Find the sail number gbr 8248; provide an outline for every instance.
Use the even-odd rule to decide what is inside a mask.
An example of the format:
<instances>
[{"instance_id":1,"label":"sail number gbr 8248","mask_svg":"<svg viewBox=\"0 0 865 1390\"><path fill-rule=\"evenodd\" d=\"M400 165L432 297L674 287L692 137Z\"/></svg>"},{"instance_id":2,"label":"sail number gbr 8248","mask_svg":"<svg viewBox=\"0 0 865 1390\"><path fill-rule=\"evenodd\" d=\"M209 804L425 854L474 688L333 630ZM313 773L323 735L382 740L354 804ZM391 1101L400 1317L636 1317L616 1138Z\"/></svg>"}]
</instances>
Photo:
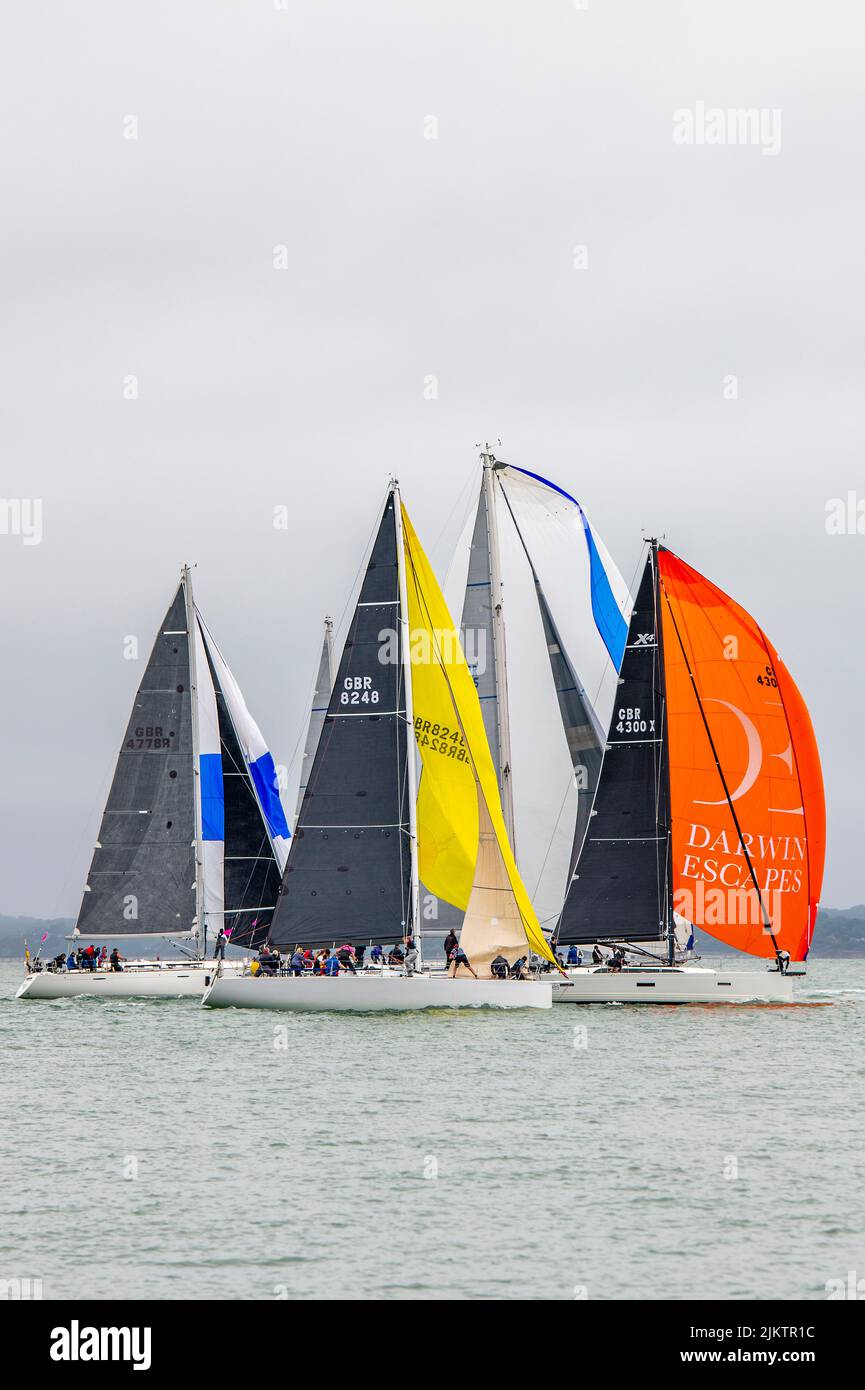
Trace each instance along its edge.
<instances>
[{"instance_id":1,"label":"sail number gbr 8248","mask_svg":"<svg viewBox=\"0 0 865 1390\"><path fill-rule=\"evenodd\" d=\"M343 683L343 688L340 694L340 705L361 705L378 704L380 699L379 691L372 687L372 676L345 676Z\"/></svg>"}]
</instances>

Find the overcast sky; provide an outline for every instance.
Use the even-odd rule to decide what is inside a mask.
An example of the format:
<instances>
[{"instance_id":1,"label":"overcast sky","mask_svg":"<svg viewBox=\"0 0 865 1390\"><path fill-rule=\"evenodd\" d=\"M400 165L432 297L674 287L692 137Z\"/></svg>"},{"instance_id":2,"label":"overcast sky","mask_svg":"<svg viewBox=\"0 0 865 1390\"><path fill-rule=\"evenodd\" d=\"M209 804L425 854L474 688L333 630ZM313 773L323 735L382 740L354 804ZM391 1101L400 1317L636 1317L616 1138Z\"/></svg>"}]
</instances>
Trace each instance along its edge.
<instances>
[{"instance_id":1,"label":"overcast sky","mask_svg":"<svg viewBox=\"0 0 865 1390\"><path fill-rule=\"evenodd\" d=\"M587 0L292 0L84 0L75 6L4 0L2 20L2 497L43 499L42 544L0 533L2 784L0 788L0 912L74 915L141 665L123 659L123 638L137 634L146 656L184 560L196 563L195 593L275 753L287 764L304 721L324 612L339 616L391 471L436 565L444 572L476 467L476 442L501 437L504 458L554 478L583 501L628 579L647 527L751 609L779 649L809 701L823 755L830 825L825 905L865 901L862 861L865 536L826 534L826 501L865 488L863 444L864 22L858 2ZM673 113L699 104L780 112L770 143L676 144ZM272 525L280 503L291 509L286 531Z\"/></svg>"}]
</instances>

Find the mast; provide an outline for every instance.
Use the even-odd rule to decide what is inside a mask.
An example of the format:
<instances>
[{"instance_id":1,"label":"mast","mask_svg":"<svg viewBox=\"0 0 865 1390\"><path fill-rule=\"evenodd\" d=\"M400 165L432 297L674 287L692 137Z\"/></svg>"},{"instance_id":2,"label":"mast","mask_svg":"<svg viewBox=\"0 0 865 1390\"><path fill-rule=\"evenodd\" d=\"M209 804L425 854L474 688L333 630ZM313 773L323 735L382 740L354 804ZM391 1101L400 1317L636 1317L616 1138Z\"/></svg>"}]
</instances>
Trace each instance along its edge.
<instances>
[{"instance_id":1,"label":"mast","mask_svg":"<svg viewBox=\"0 0 865 1390\"><path fill-rule=\"evenodd\" d=\"M515 853L514 815L511 770L511 753L503 595L495 484L495 470L505 465L498 464L487 443L481 455L483 470L482 486L487 515L494 673L496 690L496 719L498 763L500 771L502 806L506 830L511 847Z\"/></svg>"},{"instance_id":2,"label":"mast","mask_svg":"<svg viewBox=\"0 0 865 1390\"><path fill-rule=\"evenodd\" d=\"M326 653L328 674L331 687L332 687L335 676L333 665L333 619L328 614L324 620L324 648Z\"/></svg>"},{"instance_id":3,"label":"mast","mask_svg":"<svg viewBox=\"0 0 865 1390\"><path fill-rule=\"evenodd\" d=\"M324 633L313 691L301 764L297 798L294 815L295 826L297 823L330 701L336 674L333 662L333 619L327 615L324 620Z\"/></svg>"},{"instance_id":4,"label":"mast","mask_svg":"<svg viewBox=\"0 0 865 1390\"><path fill-rule=\"evenodd\" d=\"M422 941L419 925L419 877L417 823L417 758L415 741L409 621L401 501L398 481L394 480L392 484L394 508L400 604L400 638L405 687L407 781L409 807L410 883L410 905L407 924L418 951L418 966L422 966Z\"/></svg>"},{"instance_id":5,"label":"mast","mask_svg":"<svg viewBox=\"0 0 865 1390\"><path fill-rule=\"evenodd\" d=\"M663 630L660 602L657 537L649 539L654 599L657 667L657 688L660 698L661 735L660 774L658 793L658 841L663 844L663 859L659 861L659 899L663 896L663 908L666 925L668 966L674 965L676 940L672 898L671 857L671 832L670 815L671 799L666 685ZM662 811L665 817L662 822Z\"/></svg>"},{"instance_id":6,"label":"mast","mask_svg":"<svg viewBox=\"0 0 865 1390\"><path fill-rule=\"evenodd\" d=\"M192 592L191 571L185 564L182 568L182 580L184 591L190 679L190 693L192 736L193 789L195 825L195 848L194 852L197 937L196 947L198 958L202 960L206 956L207 928L203 907L202 819L200 773L200 747L197 696L197 679L195 625L195 610Z\"/></svg>"}]
</instances>

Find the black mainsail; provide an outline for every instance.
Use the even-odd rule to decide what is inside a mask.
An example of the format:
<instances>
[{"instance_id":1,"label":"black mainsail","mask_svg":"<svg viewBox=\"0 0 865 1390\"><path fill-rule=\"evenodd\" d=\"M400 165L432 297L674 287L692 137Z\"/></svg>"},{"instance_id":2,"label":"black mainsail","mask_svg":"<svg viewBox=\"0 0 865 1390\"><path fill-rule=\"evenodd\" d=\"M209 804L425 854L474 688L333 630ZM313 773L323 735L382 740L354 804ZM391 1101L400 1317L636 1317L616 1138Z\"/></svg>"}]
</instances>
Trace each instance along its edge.
<instances>
[{"instance_id":1,"label":"black mainsail","mask_svg":"<svg viewBox=\"0 0 865 1390\"><path fill-rule=\"evenodd\" d=\"M181 584L164 618L136 696L105 808L77 923L80 934L90 937L185 933L194 931L196 915L195 815L190 663L185 582Z\"/></svg>"},{"instance_id":2,"label":"black mainsail","mask_svg":"<svg viewBox=\"0 0 865 1390\"><path fill-rule=\"evenodd\" d=\"M401 939L411 919L411 814L408 791L408 746L394 491L387 499L345 643L297 821L270 933L271 942L280 947L360 941L389 943Z\"/></svg>"},{"instance_id":3,"label":"black mainsail","mask_svg":"<svg viewBox=\"0 0 865 1390\"><path fill-rule=\"evenodd\" d=\"M554 935L558 945L609 940L635 942L672 939L669 814L669 778L665 718L662 634L658 607L656 549L651 545L631 619L607 741L589 826Z\"/></svg>"}]
</instances>

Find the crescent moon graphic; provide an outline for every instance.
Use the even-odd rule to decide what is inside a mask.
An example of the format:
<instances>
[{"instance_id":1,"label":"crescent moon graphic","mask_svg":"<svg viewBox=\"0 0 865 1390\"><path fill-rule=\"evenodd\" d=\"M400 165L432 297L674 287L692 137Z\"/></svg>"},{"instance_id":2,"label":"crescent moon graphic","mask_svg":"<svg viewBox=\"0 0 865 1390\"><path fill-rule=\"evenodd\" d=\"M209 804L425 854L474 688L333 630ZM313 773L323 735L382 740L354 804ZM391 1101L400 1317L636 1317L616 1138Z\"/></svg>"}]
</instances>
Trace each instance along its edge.
<instances>
[{"instance_id":1,"label":"crescent moon graphic","mask_svg":"<svg viewBox=\"0 0 865 1390\"><path fill-rule=\"evenodd\" d=\"M708 698L703 703L714 703L730 710L738 719L746 735L748 751L748 764L743 777L737 789L731 793L730 800L735 801L745 795L754 784L761 770L763 757L762 746L758 730L751 718L736 706L722 699ZM695 799L694 804L714 806L726 804L726 797L716 801L704 801Z\"/></svg>"}]
</instances>

